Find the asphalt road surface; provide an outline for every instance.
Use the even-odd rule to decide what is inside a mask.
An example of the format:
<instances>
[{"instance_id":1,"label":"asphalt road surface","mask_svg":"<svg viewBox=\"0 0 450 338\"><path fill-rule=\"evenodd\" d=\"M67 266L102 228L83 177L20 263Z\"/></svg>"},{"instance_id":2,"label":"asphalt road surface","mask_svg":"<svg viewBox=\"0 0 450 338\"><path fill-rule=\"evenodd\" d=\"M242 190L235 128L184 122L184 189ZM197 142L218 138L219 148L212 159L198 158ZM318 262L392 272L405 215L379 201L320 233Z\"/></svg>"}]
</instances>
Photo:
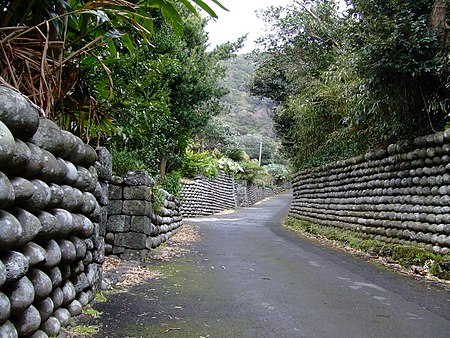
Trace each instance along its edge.
<instances>
[{"instance_id":1,"label":"asphalt road surface","mask_svg":"<svg viewBox=\"0 0 450 338\"><path fill-rule=\"evenodd\" d=\"M96 323L102 325L98 337L346 337L450 337L450 290L398 274L345 253L303 240L280 225L288 210L291 194L285 193L253 207L243 208L232 214L185 220L185 222L198 224L202 239L196 246L196 251L182 258L176 258L159 268L166 277L133 287L129 292L112 295L109 302L95 305L103 313Z\"/></svg>"}]
</instances>

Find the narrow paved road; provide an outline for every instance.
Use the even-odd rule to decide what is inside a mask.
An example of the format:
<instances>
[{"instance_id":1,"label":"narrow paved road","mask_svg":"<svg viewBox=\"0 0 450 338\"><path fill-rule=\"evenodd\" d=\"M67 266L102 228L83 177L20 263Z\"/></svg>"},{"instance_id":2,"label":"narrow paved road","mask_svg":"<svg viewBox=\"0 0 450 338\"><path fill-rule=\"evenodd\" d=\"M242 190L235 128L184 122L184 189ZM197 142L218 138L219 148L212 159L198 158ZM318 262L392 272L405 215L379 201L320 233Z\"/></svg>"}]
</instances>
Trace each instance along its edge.
<instances>
[{"instance_id":1,"label":"narrow paved road","mask_svg":"<svg viewBox=\"0 0 450 338\"><path fill-rule=\"evenodd\" d=\"M98 337L347 337L450 337L450 290L432 286L367 263L353 256L301 240L289 231L280 227L281 220L287 214L291 196L288 192L254 207L240 209L237 213L188 220L198 225L203 239L197 246L197 252L165 264L161 269L167 277L134 287L129 294L122 293L112 296L110 302L97 305L102 312L101 322L103 326Z\"/></svg>"}]
</instances>

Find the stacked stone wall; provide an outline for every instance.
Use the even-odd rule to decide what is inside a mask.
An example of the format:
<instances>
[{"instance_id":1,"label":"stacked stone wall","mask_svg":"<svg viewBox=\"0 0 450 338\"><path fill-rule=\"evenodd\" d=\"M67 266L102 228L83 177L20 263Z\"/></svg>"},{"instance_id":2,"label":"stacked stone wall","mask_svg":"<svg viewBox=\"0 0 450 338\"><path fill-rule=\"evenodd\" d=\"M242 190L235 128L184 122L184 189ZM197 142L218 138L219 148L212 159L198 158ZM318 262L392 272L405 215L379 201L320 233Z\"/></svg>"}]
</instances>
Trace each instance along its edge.
<instances>
[{"instance_id":1,"label":"stacked stone wall","mask_svg":"<svg viewBox=\"0 0 450 338\"><path fill-rule=\"evenodd\" d=\"M340 227L353 230L369 237L388 242L416 245L443 254L450 253L450 130L416 139L410 144L393 144L384 149L328 165L324 167L301 171L293 178L293 200L290 213L293 217L323 225Z\"/></svg>"},{"instance_id":2,"label":"stacked stone wall","mask_svg":"<svg viewBox=\"0 0 450 338\"><path fill-rule=\"evenodd\" d=\"M197 176L194 180L182 182L182 200L181 211L184 217L192 217L210 215L228 209L233 209L237 207L245 207L250 206L265 198L281 192L290 188L289 182L284 182L281 186L274 188L263 188L253 185L249 185L247 181L235 181L232 176L221 173L216 179L209 179L202 176Z\"/></svg>"},{"instance_id":3,"label":"stacked stone wall","mask_svg":"<svg viewBox=\"0 0 450 338\"><path fill-rule=\"evenodd\" d=\"M283 182L282 186L274 187L261 187L253 185L248 186L245 192L247 197L240 199L246 204L239 204L239 206L251 206L260 201L266 198L280 193L290 188L289 182Z\"/></svg>"},{"instance_id":4,"label":"stacked stone wall","mask_svg":"<svg viewBox=\"0 0 450 338\"><path fill-rule=\"evenodd\" d=\"M182 198L181 211L182 215L186 217L191 217L209 215L228 209L232 209L236 207L236 197L234 180L232 176L221 173L217 178L211 179L201 176L197 176L193 181L183 182L181 193Z\"/></svg>"},{"instance_id":5,"label":"stacked stone wall","mask_svg":"<svg viewBox=\"0 0 450 338\"><path fill-rule=\"evenodd\" d=\"M180 203L174 196L161 189L154 195L153 190L154 182L146 172L129 172L123 178L114 176L110 182L109 193L108 220L107 225L105 253L109 255L114 255L124 259L134 259L141 260L145 259L150 251L169 239L177 228L182 225L182 218L180 212Z\"/></svg>"},{"instance_id":6,"label":"stacked stone wall","mask_svg":"<svg viewBox=\"0 0 450 338\"><path fill-rule=\"evenodd\" d=\"M110 173L110 162L99 163L108 156L102 149L97 152L78 138L45 118L40 118L38 111L28 100L16 91L0 86L0 337L38 337L57 336L62 328L70 323L71 317L80 314L84 306L93 299L101 279L101 267L104 257L104 244L103 237L106 223L107 185L101 180L107 180Z\"/></svg>"}]
</instances>

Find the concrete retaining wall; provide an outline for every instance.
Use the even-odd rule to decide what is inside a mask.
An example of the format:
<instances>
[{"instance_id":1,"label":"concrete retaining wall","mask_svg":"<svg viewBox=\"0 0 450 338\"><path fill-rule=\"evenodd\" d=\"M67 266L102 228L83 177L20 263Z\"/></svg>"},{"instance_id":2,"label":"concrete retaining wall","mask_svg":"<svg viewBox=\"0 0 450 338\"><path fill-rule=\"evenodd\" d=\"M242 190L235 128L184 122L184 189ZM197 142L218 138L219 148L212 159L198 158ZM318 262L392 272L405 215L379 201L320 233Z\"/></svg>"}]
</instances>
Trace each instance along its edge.
<instances>
[{"instance_id":1,"label":"concrete retaining wall","mask_svg":"<svg viewBox=\"0 0 450 338\"><path fill-rule=\"evenodd\" d=\"M146 258L150 250L158 246L170 238L178 227L182 225L182 220L179 201L172 195L161 189L154 194L153 190L154 182L146 172L130 172L123 177L113 177L110 183L109 194L108 218L105 250L108 255L114 255L124 259L133 259L142 260Z\"/></svg>"},{"instance_id":2,"label":"concrete retaining wall","mask_svg":"<svg viewBox=\"0 0 450 338\"><path fill-rule=\"evenodd\" d=\"M294 198L290 212L293 217L323 225L334 226L353 230L361 233L365 236L388 242L413 244L443 254L450 253L450 130L444 132L418 138L410 144L393 144L385 149L330 164L324 167L301 171L294 177L293 184Z\"/></svg>"},{"instance_id":3,"label":"concrete retaining wall","mask_svg":"<svg viewBox=\"0 0 450 338\"><path fill-rule=\"evenodd\" d=\"M101 149L97 152L70 133L62 130L53 122L39 117L38 112L27 99L13 90L0 86L0 337L15 337L22 336L45 337L58 335L62 326L68 325L72 316L80 314L83 306L93 299L101 279L101 267L104 257L104 235L106 222L107 184L103 182L109 178L111 169L107 154Z\"/></svg>"}]
</instances>

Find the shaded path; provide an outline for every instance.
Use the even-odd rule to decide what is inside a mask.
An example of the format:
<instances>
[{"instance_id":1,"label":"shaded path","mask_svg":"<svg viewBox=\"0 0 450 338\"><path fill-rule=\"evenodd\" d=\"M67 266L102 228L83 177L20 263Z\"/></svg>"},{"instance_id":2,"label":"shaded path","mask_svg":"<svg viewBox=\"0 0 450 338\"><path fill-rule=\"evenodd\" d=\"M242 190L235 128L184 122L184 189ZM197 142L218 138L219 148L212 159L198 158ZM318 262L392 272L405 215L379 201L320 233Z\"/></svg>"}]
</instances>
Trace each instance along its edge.
<instances>
[{"instance_id":1,"label":"shaded path","mask_svg":"<svg viewBox=\"0 0 450 338\"><path fill-rule=\"evenodd\" d=\"M167 277L134 287L129 292L110 296L111 302L95 305L103 314L100 320L103 326L100 337L326 337L450 337L450 291L433 287L429 285L364 262L357 258L328 248L319 247L298 238L290 232L280 227L280 223L287 211L291 196L286 193L254 207L240 209L237 213L188 220L199 225L203 239L197 246L198 253L175 259L158 267Z\"/></svg>"}]
</instances>

